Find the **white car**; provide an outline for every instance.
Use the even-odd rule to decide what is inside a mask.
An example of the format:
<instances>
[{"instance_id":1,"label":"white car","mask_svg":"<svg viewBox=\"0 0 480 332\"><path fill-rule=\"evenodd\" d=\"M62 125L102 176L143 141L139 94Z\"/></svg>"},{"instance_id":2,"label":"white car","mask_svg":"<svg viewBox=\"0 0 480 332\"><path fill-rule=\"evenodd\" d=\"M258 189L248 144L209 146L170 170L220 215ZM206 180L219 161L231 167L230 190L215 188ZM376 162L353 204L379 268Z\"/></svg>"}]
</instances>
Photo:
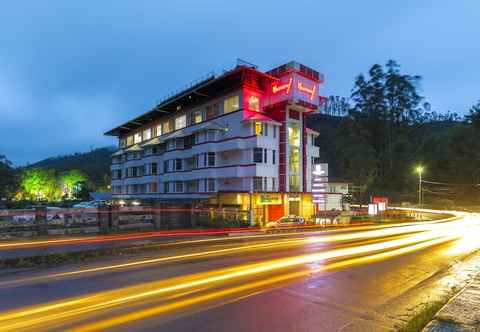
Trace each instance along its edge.
<instances>
[{"instance_id":1,"label":"white car","mask_svg":"<svg viewBox=\"0 0 480 332\"><path fill-rule=\"evenodd\" d=\"M299 216L289 215L290 216L285 216L275 221L268 222L265 227L271 228L284 227L288 227L301 226L305 225L305 220L304 218Z\"/></svg>"}]
</instances>

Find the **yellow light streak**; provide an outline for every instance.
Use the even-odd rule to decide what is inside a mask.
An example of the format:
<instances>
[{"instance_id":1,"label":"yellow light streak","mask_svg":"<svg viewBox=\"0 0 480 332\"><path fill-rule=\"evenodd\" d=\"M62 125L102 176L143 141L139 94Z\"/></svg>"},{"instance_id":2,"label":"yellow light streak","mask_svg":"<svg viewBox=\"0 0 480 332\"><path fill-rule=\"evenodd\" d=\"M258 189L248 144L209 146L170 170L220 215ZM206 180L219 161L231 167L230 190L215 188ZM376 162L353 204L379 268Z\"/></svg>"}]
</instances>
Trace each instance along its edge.
<instances>
[{"instance_id":1,"label":"yellow light streak","mask_svg":"<svg viewBox=\"0 0 480 332\"><path fill-rule=\"evenodd\" d=\"M351 247L304 255L278 259L247 265L199 273L188 276L175 278L159 282L146 283L139 286L133 286L118 290L109 291L65 301L60 301L56 303L36 306L29 308L16 310L0 315L0 331L18 331L24 329L30 329L39 325L56 323L74 318L89 313L97 313L102 310L158 296L197 288L214 287L220 285L224 286L226 282L233 282L245 277L257 277L265 273L278 272L287 268L291 268L310 263L332 259L349 258L356 255L375 254L380 251L391 250L405 246L412 245L445 237L442 231L434 231L418 234L405 238L355 247Z\"/></svg>"}]
</instances>

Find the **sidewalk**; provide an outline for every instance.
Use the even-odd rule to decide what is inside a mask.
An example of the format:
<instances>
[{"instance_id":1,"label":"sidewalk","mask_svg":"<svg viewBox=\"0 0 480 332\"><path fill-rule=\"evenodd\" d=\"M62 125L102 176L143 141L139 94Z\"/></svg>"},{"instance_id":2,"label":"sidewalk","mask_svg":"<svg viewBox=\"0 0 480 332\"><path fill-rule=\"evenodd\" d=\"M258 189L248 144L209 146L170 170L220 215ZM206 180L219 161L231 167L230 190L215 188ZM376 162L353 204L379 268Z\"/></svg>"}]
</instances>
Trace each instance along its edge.
<instances>
[{"instance_id":1,"label":"sidewalk","mask_svg":"<svg viewBox=\"0 0 480 332\"><path fill-rule=\"evenodd\" d=\"M476 332L480 331L480 274L479 272L472 282L453 298L438 312L433 321L428 324L423 331L426 332Z\"/></svg>"}]
</instances>

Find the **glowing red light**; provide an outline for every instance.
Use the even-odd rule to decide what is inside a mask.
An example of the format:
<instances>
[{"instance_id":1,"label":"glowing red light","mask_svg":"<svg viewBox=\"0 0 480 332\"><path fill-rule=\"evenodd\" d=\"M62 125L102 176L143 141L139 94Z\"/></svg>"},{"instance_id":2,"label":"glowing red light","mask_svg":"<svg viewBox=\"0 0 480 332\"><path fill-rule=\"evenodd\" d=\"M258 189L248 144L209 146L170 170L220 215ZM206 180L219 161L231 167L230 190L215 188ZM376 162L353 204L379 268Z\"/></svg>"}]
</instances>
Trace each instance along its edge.
<instances>
[{"instance_id":1,"label":"glowing red light","mask_svg":"<svg viewBox=\"0 0 480 332\"><path fill-rule=\"evenodd\" d=\"M303 83L299 81L297 85L299 91L309 94L309 99L312 100L314 99L316 91L316 85L314 84L312 88L310 88L306 87Z\"/></svg>"},{"instance_id":2,"label":"glowing red light","mask_svg":"<svg viewBox=\"0 0 480 332\"><path fill-rule=\"evenodd\" d=\"M290 78L288 82L283 84L279 85L276 84L272 85L272 92L275 94L281 91L286 91L286 94L289 94L293 82L293 78Z\"/></svg>"}]
</instances>

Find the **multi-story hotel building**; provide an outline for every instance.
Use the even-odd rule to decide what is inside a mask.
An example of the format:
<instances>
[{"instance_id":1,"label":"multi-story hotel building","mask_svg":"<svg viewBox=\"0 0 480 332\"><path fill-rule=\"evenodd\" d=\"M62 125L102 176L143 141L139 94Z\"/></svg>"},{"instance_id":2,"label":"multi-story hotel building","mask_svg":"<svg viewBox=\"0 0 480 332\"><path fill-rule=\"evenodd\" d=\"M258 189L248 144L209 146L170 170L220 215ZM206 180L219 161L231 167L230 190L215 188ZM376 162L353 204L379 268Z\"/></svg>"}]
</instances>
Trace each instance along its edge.
<instances>
[{"instance_id":1,"label":"multi-story hotel building","mask_svg":"<svg viewBox=\"0 0 480 332\"><path fill-rule=\"evenodd\" d=\"M318 89L324 78L320 73L297 62L291 62L267 72L262 72L253 67L241 65L217 77L213 76L161 102L152 110L107 132L106 135L116 136L119 140L119 149L112 157L112 195L119 200L169 200L189 201L209 205L233 206L245 211L254 211L255 221L262 223L280 218L285 215L298 215L310 218L314 213L311 178L313 161L319 156L319 149L314 143L318 133L306 127L306 117L319 108Z\"/></svg>"}]
</instances>

